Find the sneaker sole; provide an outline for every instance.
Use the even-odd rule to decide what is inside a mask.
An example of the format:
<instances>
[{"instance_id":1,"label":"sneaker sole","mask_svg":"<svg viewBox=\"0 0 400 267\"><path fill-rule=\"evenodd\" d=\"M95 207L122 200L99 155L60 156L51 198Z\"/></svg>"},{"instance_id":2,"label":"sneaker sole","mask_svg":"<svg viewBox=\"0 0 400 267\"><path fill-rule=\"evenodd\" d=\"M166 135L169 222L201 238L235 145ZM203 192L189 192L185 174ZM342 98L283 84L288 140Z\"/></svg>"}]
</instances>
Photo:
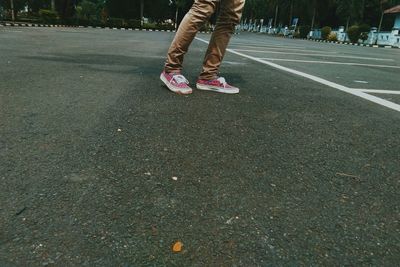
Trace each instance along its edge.
<instances>
[{"instance_id":1,"label":"sneaker sole","mask_svg":"<svg viewBox=\"0 0 400 267\"><path fill-rule=\"evenodd\" d=\"M178 94L183 95L187 95L192 93L192 89L190 88L191 89L182 90L182 88L176 87L174 86L170 83L166 79L162 73L160 76L160 78L161 80L166 87L171 91Z\"/></svg>"},{"instance_id":2,"label":"sneaker sole","mask_svg":"<svg viewBox=\"0 0 400 267\"><path fill-rule=\"evenodd\" d=\"M232 94L238 94L240 90L238 88L232 89L228 89L216 87L209 86L197 83L196 86L197 89L202 90L217 92L221 93Z\"/></svg>"}]
</instances>

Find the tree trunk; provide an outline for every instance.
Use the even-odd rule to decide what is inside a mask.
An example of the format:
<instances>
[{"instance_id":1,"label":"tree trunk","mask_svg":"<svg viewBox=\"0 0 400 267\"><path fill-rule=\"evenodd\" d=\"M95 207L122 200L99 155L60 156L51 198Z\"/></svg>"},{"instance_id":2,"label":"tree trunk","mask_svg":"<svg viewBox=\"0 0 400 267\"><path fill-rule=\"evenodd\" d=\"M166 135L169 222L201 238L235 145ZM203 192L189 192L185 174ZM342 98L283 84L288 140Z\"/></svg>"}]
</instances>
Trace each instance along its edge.
<instances>
[{"instance_id":1,"label":"tree trunk","mask_svg":"<svg viewBox=\"0 0 400 267\"><path fill-rule=\"evenodd\" d=\"M294 0L291 0L290 9L289 19L289 23L288 25L289 27L292 26L293 12L293 10Z\"/></svg>"},{"instance_id":2,"label":"tree trunk","mask_svg":"<svg viewBox=\"0 0 400 267\"><path fill-rule=\"evenodd\" d=\"M55 9L55 0L51 0L51 9L54 13Z\"/></svg>"},{"instance_id":3,"label":"tree trunk","mask_svg":"<svg viewBox=\"0 0 400 267\"><path fill-rule=\"evenodd\" d=\"M15 17L14 4L14 0L11 0L11 4L10 2L11 6L11 13L12 21L15 21Z\"/></svg>"},{"instance_id":4,"label":"tree trunk","mask_svg":"<svg viewBox=\"0 0 400 267\"><path fill-rule=\"evenodd\" d=\"M347 19L346 26L346 33L349 27L350 21L350 17L351 19L350 14Z\"/></svg>"},{"instance_id":5,"label":"tree trunk","mask_svg":"<svg viewBox=\"0 0 400 267\"><path fill-rule=\"evenodd\" d=\"M311 30L315 29L314 28L316 13L316 5L314 1L314 8L312 20L311 25Z\"/></svg>"},{"instance_id":6,"label":"tree trunk","mask_svg":"<svg viewBox=\"0 0 400 267\"><path fill-rule=\"evenodd\" d=\"M378 34L381 30L382 25L384 14L384 13L382 10L381 15L380 21L378 29Z\"/></svg>"},{"instance_id":7,"label":"tree trunk","mask_svg":"<svg viewBox=\"0 0 400 267\"><path fill-rule=\"evenodd\" d=\"M142 28L144 24L144 0L141 0L140 5L140 11L141 23Z\"/></svg>"},{"instance_id":8,"label":"tree trunk","mask_svg":"<svg viewBox=\"0 0 400 267\"><path fill-rule=\"evenodd\" d=\"M177 5L176 9L175 20L175 29L177 32L178 26L178 18L179 8Z\"/></svg>"},{"instance_id":9,"label":"tree trunk","mask_svg":"<svg viewBox=\"0 0 400 267\"><path fill-rule=\"evenodd\" d=\"M276 5L275 18L274 24L274 28L276 28L277 24L277 20L279 8L279 5Z\"/></svg>"}]
</instances>

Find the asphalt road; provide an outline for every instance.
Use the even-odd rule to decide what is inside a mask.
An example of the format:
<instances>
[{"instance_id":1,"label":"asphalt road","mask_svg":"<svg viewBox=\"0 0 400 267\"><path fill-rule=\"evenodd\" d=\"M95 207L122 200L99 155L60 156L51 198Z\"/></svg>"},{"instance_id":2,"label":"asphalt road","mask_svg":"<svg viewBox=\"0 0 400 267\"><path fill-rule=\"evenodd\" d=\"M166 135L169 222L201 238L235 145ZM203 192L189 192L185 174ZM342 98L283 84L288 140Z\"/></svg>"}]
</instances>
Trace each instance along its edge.
<instances>
[{"instance_id":1,"label":"asphalt road","mask_svg":"<svg viewBox=\"0 0 400 267\"><path fill-rule=\"evenodd\" d=\"M197 91L186 97L176 95L161 86L159 78L167 48L173 37L173 33L71 28L23 28L1 27L0 35L0 266L333 266L396 266L400 260L400 123L400 112L385 106L229 52L220 72L228 81L242 89L240 95L225 95ZM254 34L241 34L233 38L231 49L313 75L355 89L399 90L398 69L391 67L298 62L292 60L345 62L399 66L399 50L344 46L268 37ZM195 39L185 62L185 74L194 84L207 44ZM375 93L379 97L400 105L399 94ZM183 251L174 254L170 247L177 241L183 242ZM329 57L306 55L315 52L346 57ZM259 52L253 50L284 52L293 51L292 54ZM210 35L200 34L199 38L206 41Z\"/></svg>"}]
</instances>

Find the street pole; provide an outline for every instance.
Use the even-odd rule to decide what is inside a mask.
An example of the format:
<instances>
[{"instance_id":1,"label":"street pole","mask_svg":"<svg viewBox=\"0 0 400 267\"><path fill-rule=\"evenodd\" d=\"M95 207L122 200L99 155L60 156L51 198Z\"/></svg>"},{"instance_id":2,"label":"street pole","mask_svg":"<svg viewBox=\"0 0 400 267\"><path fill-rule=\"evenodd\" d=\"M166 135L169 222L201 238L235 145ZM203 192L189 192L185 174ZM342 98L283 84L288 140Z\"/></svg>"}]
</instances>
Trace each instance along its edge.
<instances>
[{"instance_id":1,"label":"street pole","mask_svg":"<svg viewBox=\"0 0 400 267\"><path fill-rule=\"evenodd\" d=\"M51 9L54 13L55 9L55 0L51 0Z\"/></svg>"},{"instance_id":2,"label":"street pole","mask_svg":"<svg viewBox=\"0 0 400 267\"><path fill-rule=\"evenodd\" d=\"M12 21L15 21L14 6L14 0L10 0L11 2L11 11Z\"/></svg>"},{"instance_id":3,"label":"street pole","mask_svg":"<svg viewBox=\"0 0 400 267\"><path fill-rule=\"evenodd\" d=\"M276 7L275 16L274 27L276 30L277 18L279 9L279 5L277 3Z\"/></svg>"},{"instance_id":4,"label":"street pole","mask_svg":"<svg viewBox=\"0 0 400 267\"><path fill-rule=\"evenodd\" d=\"M378 30L378 34L381 30L382 25L383 21L384 13L382 10L379 26Z\"/></svg>"},{"instance_id":5,"label":"street pole","mask_svg":"<svg viewBox=\"0 0 400 267\"><path fill-rule=\"evenodd\" d=\"M314 2L313 18L312 16L311 30L315 29L314 28L316 13L316 3L314 0L313 4Z\"/></svg>"},{"instance_id":6,"label":"street pole","mask_svg":"<svg viewBox=\"0 0 400 267\"><path fill-rule=\"evenodd\" d=\"M178 13L179 9L177 5L176 9L175 20L175 29L177 32L178 22Z\"/></svg>"},{"instance_id":7,"label":"street pole","mask_svg":"<svg viewBox=\"0 0 400 267\"><path fill-rule=\"evenodd\" d=\"M288 22L288 25L289 27L292 26L293 11L293 7L294 9L293 4L294 6L293 0L291 0L290 7L289 24Z\"/></svg>"},{"instance_id":8,"label":"street pole","mask_svg":"<svg viewBox=\"0 0 400 267\"><path fill-rule=\"evenodd\" d=\"M144 0L141 0L140 9L141 23L142 28L144 24Z\"/></svg>"}]
</instances>

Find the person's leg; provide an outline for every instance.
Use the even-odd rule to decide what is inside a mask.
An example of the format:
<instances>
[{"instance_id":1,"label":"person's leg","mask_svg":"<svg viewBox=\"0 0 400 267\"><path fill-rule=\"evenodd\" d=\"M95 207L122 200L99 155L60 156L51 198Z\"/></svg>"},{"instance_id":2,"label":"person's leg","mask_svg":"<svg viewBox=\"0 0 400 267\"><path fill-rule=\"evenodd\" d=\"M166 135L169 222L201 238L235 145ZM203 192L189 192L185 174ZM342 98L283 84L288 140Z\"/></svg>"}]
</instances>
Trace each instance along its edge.
<instances>
[{"instance_id":1,"label":"person's leg","mask_svg":"<svg viewBox=\"0 0 400 267\"><path fill-rule=\"evenodd\" d=\"M192 41L199 30L205 23L215 11L216 5L219 0L195 0L195 1L190 10L185 16L181 23L173 41L168 51L167 59L164 68L165 72L170 73L179 73L182 69L182 67L184 56L187 52Z\"/></svg>"},{"instance_id":2,"label":"person's leg","mask_svg":"<svg viewBox=\"0 0 400 267\"><path fill-rule=\"evenodd\" d=\"M225 53L232 34L234 33L235 27L240 21L245 0L221 0L221 8L220 13L218 17L215 29L211 37L206 55L205 56L203 64L203 70L199 77L200 80L210 80L218 78L218 71Z\"/></svg>"}]
</instances>

